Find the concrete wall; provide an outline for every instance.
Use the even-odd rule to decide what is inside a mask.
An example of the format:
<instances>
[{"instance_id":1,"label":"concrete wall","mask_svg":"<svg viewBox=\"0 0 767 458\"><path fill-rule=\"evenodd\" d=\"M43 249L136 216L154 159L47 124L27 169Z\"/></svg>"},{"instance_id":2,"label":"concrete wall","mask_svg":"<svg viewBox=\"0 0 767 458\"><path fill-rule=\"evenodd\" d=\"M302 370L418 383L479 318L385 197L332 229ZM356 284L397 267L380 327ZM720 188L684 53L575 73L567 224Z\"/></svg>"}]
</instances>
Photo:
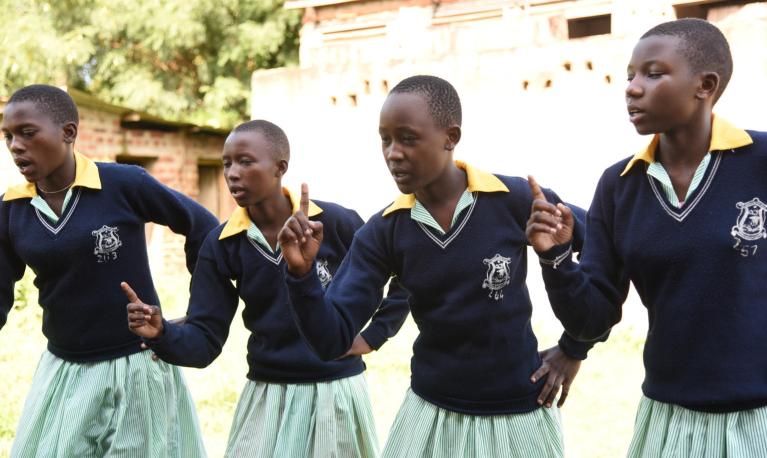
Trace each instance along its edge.
<instances>
[{"instance_id":1,"label":"concrete wall","mask_svg":"<svg viewBox=\"0 0 767 458\"><path fill-rule=\"evenodd\" d=\"M379 109L388 90L403 78L421 72L445 77L457 87L464 106L463 136L455 155L493 172L523 176L531 173L570 201L588 207L599 175L607 166L633 153L649 140L638 136L628 121L624 102L625 68L637 38L652 25L677 17L671 1L598 0L505 2L481 1L440 3L437 8L429 1L357 1L307 9L302 34L300 67L257 71L252 78L252 117L272 119L286 129L293 147L291 170L286 178L294 187L306 180L314 197L335 200L359 210L364 217L385 206L398 193L382 161L377 130ZM735 60L735 74L716 111L745 127L767 130L767 120L762 107L767 106L767 92L760 89L767 76L767 1L742 6L710 9L709 16L729 37ZM568 20L610 14L611 34L568 40Z\"/></svg>"}]
</instances>

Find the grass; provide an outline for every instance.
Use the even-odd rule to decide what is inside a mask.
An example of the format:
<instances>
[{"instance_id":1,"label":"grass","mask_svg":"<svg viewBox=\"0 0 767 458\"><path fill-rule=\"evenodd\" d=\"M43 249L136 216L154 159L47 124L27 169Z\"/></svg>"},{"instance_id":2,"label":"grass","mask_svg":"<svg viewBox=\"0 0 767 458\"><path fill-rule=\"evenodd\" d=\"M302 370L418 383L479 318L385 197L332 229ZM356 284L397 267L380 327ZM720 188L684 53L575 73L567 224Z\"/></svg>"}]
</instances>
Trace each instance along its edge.
<instances>
[{"instance_id":1,"label":"grass","mask_svg":"<svg viewBox=\"0 0 767 458\"><path fill-rule=\"evenodd\" d=\"M641 352L644 334L642 310L633 317L629 316L614 329L609 342L596 346L582 366L562 413L567 457L582 458L612 458L624 456L629 442L642 379ZM20 412L39 357L46 344L40 330L40 309L36 304L36 291L30 284L30 279L25 279L18 293L27 300L17 303L0 335L0 365L3 374L4 390L0 392L0 457L8 456ZM247 334L238 315L222 355L208 369L183 369L196 404L208 452L211 457L223 457L230 424L239 394L246 380L247 367L245 357ZM409 319L402 330L379 351L366 357L368 381L380 440L382 445L409 384L411 347L418 332L413 322ZM556 342L561 329L549 311L541 286L531 279L531 296L536 307L533 322L540 348L547 348ZM177 291L186 291L185 287L172 283L160 290L167 316L174 317L184 312L186 298ZM540 278L532 265L530 279ZM640 308L632 303L628 307Z\"/></svg>"}]
</instances>

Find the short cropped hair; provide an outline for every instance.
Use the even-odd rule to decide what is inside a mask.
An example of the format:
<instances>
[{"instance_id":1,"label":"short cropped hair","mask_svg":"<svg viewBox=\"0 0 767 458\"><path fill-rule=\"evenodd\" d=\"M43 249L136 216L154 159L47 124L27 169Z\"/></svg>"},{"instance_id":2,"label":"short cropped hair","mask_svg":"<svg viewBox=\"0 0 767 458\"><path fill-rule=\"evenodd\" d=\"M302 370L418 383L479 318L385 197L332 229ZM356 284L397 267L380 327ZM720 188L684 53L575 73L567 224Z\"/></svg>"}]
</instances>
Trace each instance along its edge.
<instances>
[{"instance_id":1,"label":"short cropped hair","mask_svg":"<svg viewBox=\"0 0 767 458\"><path fill-rule=\"evenodd\" d=\"M26 102L32 102L43 113L47 115L55 122L61 125L68 123L79 124L79 116L77 108L71 96L65 91L57 87L43 84L34 84L22 88L13 93L7 104Z\"/></svg>"},{"instance_id":2,"label":"short cropped hair","mask_svg":"<svg viewBox=\"0 0 767 458\"><path fill-rule=\"evenodd\" d=\"M422 95L426 100L430 114L436 125L441 128L447 128L452 125L456 125L460 126L462 121L462 111L460 99L456 90L449 82L436 76L424 75L415 75L407 78L398 83L390 92L390 94L401 93L416 93Z\"/></svg>"},{"instance_id":3,"label":"short cropped hair","mask_svg":"<svg viewBox=\"0 0 767 458\"><path fill-rule=\"evenodd\" d=\"M289 161L290 157L290 148L288 139L285 133L280 127L273 123L265 120L252 120L241 124L234 128L232 133L247 132L258 132L264 137L271 146L277 160L282 160Z\"/></svg>"},{"instance_id":4,"label":"short cropped hair","mask_svg":"<svg viewBox=\"0 0 767 458\"><path fill-rule=\"evenodd\" d=\"M729 45L725 36L717 27L705 20L694 18L685 18L660 24L647 31L641 38L642 39L653 36L671 36L679 38L683 43L681 52L695 73L709 71L716 72L720 78L720 85L714 101L718 100L730 80L733 70L733 61Z\"/></svg>"}]
</instances>

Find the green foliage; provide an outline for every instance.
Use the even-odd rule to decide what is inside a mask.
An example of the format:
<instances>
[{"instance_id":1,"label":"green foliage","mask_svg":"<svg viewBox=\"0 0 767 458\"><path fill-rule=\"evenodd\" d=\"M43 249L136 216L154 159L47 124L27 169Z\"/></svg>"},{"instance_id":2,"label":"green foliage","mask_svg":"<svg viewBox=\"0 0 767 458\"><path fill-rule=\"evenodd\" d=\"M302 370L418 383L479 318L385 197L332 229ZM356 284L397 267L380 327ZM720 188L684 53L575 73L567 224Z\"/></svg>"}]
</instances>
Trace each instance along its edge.
<instances>
[{"instance_id":1,"label":"green foliage","mask_svg":"<svg viewBox=\"0 0 767 458\"><path fill-rule=\"evenodd\" d=\"M281 0L61 0L56 1L0 0L6 18L0 37L4 52L0 59L0 90L7 95L22 86L38 82L70 86L88 91L108 102L143 110L167 118L227 128L248 117L249 82L253 70L287 65L297 61L300 14L298 10L283 10Z\"/></svg>"}]
</instances>

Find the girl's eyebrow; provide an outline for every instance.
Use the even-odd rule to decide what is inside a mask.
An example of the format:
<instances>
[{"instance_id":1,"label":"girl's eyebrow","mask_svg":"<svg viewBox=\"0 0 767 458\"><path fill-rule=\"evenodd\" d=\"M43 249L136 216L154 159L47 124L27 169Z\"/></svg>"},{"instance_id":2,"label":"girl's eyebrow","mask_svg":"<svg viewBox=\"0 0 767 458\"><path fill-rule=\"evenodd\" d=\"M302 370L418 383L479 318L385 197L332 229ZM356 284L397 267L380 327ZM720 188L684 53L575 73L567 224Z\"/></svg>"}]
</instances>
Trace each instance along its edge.
<instances>
[{"instance_id":1,"label":"girl's eyebrow","mask_svg":"<svg viewBox=\"0 0 767 458\"><path fill-rule=\"evenodd\" d=\"M27 122L14 126L13 127L17 129L21 129L30 127L35 128L37 127L37 125L29 122ZM10 130L7 128L3 128L3 130Z\"/></svg>"}]
</instances>

